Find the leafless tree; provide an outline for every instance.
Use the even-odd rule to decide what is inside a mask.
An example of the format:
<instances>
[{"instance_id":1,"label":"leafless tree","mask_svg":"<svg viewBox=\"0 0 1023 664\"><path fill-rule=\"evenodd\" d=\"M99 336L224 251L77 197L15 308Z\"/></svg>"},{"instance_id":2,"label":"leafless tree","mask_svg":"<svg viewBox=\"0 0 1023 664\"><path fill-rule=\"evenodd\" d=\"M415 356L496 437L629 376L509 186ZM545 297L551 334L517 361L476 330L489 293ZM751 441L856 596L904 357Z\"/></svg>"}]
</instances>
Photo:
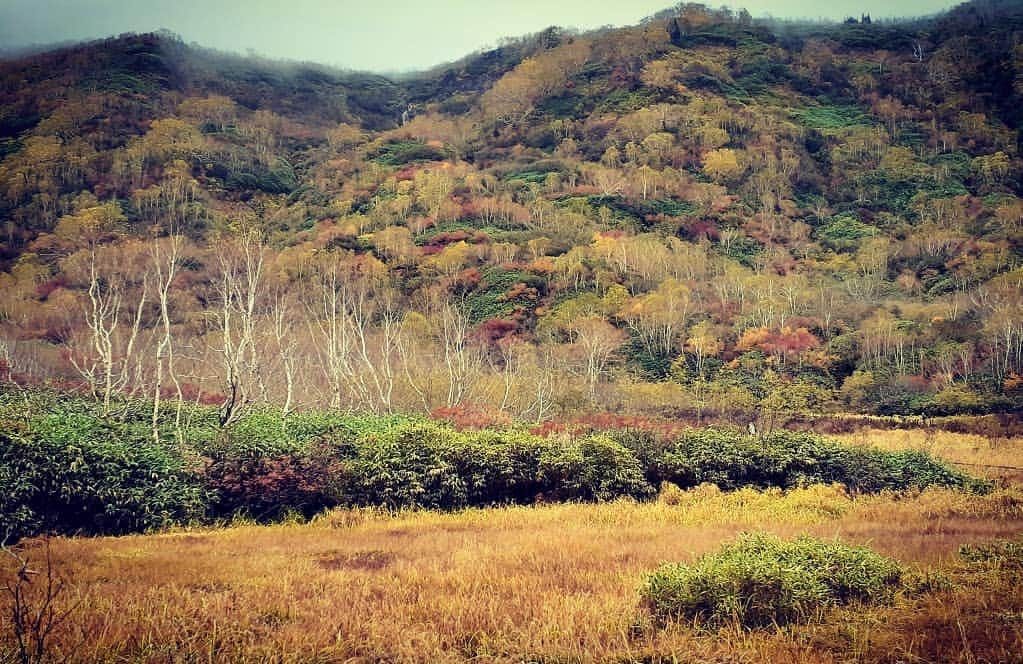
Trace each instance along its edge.
<instances>
[{"instance_id":1,"label":"leafless tree","mask_svg":"<svg viewBox=\"0 0 1023 664\"><path fill-rule=\"evenodd\" d=\"M270 327L275 349L280 362L280 369L283 374L285 385L284 401L282 407L282 413L285 417L292 411L295 395L295 382L298 357L298 341L296 337L295 324L296 309L293 296L283 287L276 288L270 298Z\"/></svg>"},{"instance_id":2,"label":"leafless tree","mask_svg":"<svg viewBox=\"0 0 1023 664\"><path fill-rule=\"evenodd\" d=\"M151 422L154 440L159 443L159 417L165 373L171 381L175 389L177 400L177 407L175 419L175 429L179 438L181 429L181 413L184 399L181 385L175 369L175 360L170 313L170 291L177 272L183 238L179 235L172 235L165 240L155 239L150 246L150 256L157 288L157 301L160 313L160 332L154 350L154 383L153 392L154 398Z\"/></svg>"},{"instance_id":3,"label":"leafless tree","mask_svg":"<svg viewBox=\"0 0 1023 664\"><path fill-rule=\"evenodd\" d=\"M479 345L470 339L471 323L463 308L449 301L443 301L434 315L439 322L440 341L443 353L443 362L447 376L448 387L445 405L450 407L458 405L468 398L483 366L484 357Z\"/></svg>"},{"instance_id":4,"label":"leafless tree","mask_svg":"<svg viewBox=\"0 0 1023 664\"><path fill-rule=\"evenodd\" d=\"M260 369L256 344L257 304L262 296L265 247L257 231L245 231L221 245L218 252L218 277L216 288L220 308L214 314L221 343L217 350L222 363L226 395L220 409L220 422L223 427L235 421L252 405L260 377Z\"/></svg>"},{"instance_id":5,"label":"leafless tree","mask_svg":"<svg viewBox=\"0 0 1023 664\"><path fill-rule=\"evenodd\" d=\"M137 295L132 294L128 277L111 251L101 251L92 246L87 259L88 285L84 316L88 332L88 350L80 353L72 352L69 356L72 364L89 385L94 395L102 401L104 415L109 414L113 396L128 385L132 377L132 369L144 308L148 296L149 276L144 273Z\"/></svg>"},{"instance_id":6,"label":"leafless tree","mask_svg":"<svg viewBox=\"0 0 1023 664\"><path fill-rule=\"evenodd\" d=\"M625 342L627 336L623 331L619 330L602 318L590 316L573 322L570 331L581 356L581 368L586 380L591 403L595 405L597 385L606 372L614 355Z\"/></svg>"}]
</instances>

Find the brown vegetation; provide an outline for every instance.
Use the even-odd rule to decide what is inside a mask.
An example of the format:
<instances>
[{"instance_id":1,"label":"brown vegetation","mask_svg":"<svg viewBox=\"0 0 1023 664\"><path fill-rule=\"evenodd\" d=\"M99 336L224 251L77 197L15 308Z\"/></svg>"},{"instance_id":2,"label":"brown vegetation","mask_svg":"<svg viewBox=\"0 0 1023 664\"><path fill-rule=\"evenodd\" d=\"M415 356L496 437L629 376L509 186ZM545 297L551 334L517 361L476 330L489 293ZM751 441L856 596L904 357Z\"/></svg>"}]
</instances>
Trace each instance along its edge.
<instances>
[{"instance_id":1,"label":"brown vegetation","mask_svg":"<svg viewBox=\"0 0 1023 664\"><path fill-rule=\"evenodd\" d=\"M726 494L707 484L686 493L666 487L657 503L571 504L393 515L363 510L329 512L307 525L287 524L265 527L243 524L220 530L188 530L148 536L54 540L54 562L74 579L74 590L64 601L81 601L74 617L54 638L54 654L85 640L75 657L82 661L246 660L251 661L646 661L699 660L736 661L1015 661L1023 645L1017 623L1023 601L1014 589L1012 570L979 572L961 567L955 552L960 544L1014 536L1023 529L1023 492L1006 487L984 497L938 489L901 497L892 495L851 497L838 487L817 486L788 492L743 490ZM685 560L712 550L741 531L755 529L790 537L803 532L869 546L931 576L935 591L901 598L893 608L838 611L824 625L749 633L728 629L708 634L682 624L656 630L640 609L637 588L644 574L664 560ZM949 583L934 582L939 569Z\"/></svg>"}]
</instances>

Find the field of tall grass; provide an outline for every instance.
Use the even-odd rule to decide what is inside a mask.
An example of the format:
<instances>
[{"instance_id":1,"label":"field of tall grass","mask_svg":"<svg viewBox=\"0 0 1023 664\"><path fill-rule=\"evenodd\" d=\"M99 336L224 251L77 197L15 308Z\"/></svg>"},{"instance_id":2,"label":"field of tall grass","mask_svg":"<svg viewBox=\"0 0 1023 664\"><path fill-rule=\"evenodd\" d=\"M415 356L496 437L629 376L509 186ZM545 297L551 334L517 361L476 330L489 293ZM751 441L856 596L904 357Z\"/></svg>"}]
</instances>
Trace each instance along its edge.
<instances>
[{"instance_id":1,"label":"field of tall grass","mask_svg":"<svg viewBox=\"0 0 1023 664\"><path fill-rule=\"evenodd\" d=\"M666 484L655 501L622 500L594 504L566 503L467 509L450 512L336 508L305 523L258 524L238 522L227 528L184 528L156 534L49 540L53 568L68 583L50 607L57 615L71 611L46 639L49 656L83 662L168 661L383 662L652 662L656 661L777 662L1023 662L1023 555L1023 544L1005 544L996 556L977 546L1023 533L1023 488L1003 481L985 495L937 487L894 494L851 495L838 485L724 492L707 483L686 491ZM645 609L639 592L649 574L663 562L691 562L748 531L766 532L788 539L802 535L867 547L903 565L912 579L888 605L838 607L812 623L747 630L737 623L711 627L682 619L661 624ZM997 443L998 453L974 440L948 435L927 438L920 432L887 432L892 438L871 441L893 449L930 446L936 455L971 463L1013 460L1002 445L1019 449L1019 439ZM21 551L41 569L44 540L30 539ZM0 653L16 651L7 629ZM963 545L974 546L972 557L958 554ZM35 583L36 602L43 584Z\"/></svg>"}]
</instances>

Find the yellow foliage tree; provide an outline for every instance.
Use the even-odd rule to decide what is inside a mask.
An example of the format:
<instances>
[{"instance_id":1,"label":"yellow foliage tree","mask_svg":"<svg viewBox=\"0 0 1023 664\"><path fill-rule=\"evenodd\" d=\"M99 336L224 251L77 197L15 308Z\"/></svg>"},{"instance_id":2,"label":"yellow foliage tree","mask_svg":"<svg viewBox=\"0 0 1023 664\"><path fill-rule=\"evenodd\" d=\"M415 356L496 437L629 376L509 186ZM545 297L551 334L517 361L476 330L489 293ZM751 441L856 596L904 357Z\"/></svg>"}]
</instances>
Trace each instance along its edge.
<instances>
[{"instance_id":1,"label":"yellow foliage tree","mask_svg":"<svg viewBox=\"0 0 1023 664\"><path fill-rule=\"evenodd\" d=\"M718 149L709 151L704 157L703 170L705 174L719 182L726 182L735 179L741 174L743 170L739 163L736 151L731 149Z\"/></svg>"}]
</instances>

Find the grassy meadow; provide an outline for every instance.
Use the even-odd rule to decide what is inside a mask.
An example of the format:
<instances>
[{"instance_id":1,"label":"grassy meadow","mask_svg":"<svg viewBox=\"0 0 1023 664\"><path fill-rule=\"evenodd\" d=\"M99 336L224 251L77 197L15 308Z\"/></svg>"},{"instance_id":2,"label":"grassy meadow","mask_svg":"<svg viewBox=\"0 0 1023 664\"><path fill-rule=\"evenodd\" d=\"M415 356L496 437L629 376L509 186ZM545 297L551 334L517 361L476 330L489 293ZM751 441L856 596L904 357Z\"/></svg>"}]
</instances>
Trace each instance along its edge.
<instances>
[{"instance_id":1,"label":"grassy meadow","mask_svg":"<svg viewBox=\"0 0 1023 664\"><path fill-rule=\"evenodd\" d=\"M352 40L360 13L337 1L302 3L302 12L252 12L253 2L163 3L161 17L187 6L187 21L151 21L144 1L115 21L124 33L76 44L55 33L50 46L0 44L0 664L84 663L757 663L1023 664L1023 0L959 0L929 17L876 20L855 4L837 22L752 16L748 11L681 1L631 25L483 37L457 2L429 2L430 12L383 15L380 45L366 56L403 55L414 61L401 76L381 58L369 73L315 64ZM274 34L293 20L332 30L328 38L294 40L304 51L239 55L228 42L199 45L187 24L224 25L229 11L234 34L263 20ZM492 46L417 73L423 44L452 27ZM0 13L77 29L72 7L113 3L0 1ZM587 24L606 11L625 2L587 3ZM406 18L416 38L393 48Z\"/></svg>"},{"instance_id":2,"label":"grassy meadow","mask_svg":"<svg viewBox=\"0 0 1023 664\"><path fill-rule=\"evenodd\" d=\"M49 637L50 654L57 659L97 662L152 661L398 662L489 661L949 662L1020 661L1023 656L1023 558L994 559L987 564L968 563L957 552L961 546L1017 538L1023 530L1023 488L1003 480L985 496L940 487L900 494L849 495L840 485L724 492L709 484L685 491L669 486L652 502L567 503L460 510L387 512L371 509L335 509L309 521L263 525L240 522L225 528L181 528L157 534L49 540L54 569L68 581L65 591L54 601L55 612L72 611ZM686 562L716 549L743 531L766 531L786 538L804 534L867 546L906 565L917 581L890 606L838 608L819 623L748 631L733 625L713 631L685 622L655 625L637 592L647 574L664 561ZM1000 465L1023 457L1023 439L987 441L973 435L900 431L859 433L884 448L922 447L947 460ZM42 540L27 541L24 555L41 561Z\"/></svg>"}]
</instances>

